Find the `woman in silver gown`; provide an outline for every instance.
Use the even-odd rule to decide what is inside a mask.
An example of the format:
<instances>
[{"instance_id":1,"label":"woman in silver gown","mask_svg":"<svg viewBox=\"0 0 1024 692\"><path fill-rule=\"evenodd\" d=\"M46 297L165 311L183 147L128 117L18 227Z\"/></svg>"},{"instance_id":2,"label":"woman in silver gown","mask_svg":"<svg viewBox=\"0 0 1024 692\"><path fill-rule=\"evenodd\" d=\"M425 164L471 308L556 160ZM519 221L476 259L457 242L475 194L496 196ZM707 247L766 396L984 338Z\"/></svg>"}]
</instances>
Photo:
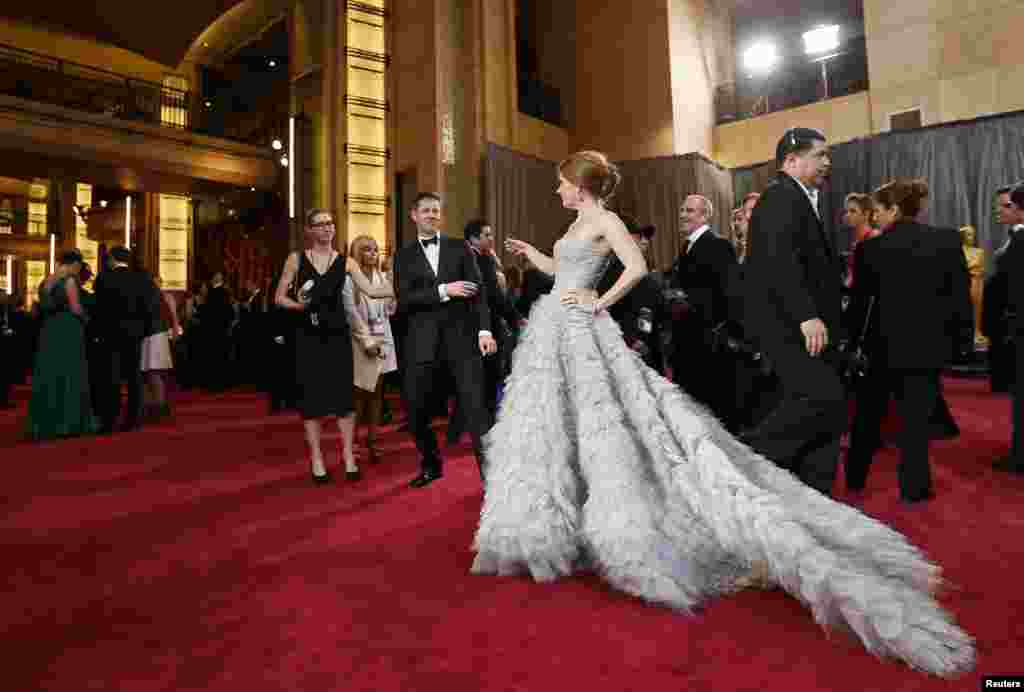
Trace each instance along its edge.
<instances>
[{"instance_id":1,"label":"woman in silver gown","mask_svg":"<svg viewBox=\"0 0 1024 692\"><path fill-rule=\"evenodd\" d=\"M535 304L516 351L497 422L484 441L487 464L485 499L475 544L474 574L530 575L537 581L550 581L583 569L596 571L617 588L650 601L688 612L707 598L764 582L779 586L803 602L823 627L851 630L872 654L900 658L913 667L939 675L952 675L974 667L974 640L957 626L931 595L940 584L939 569L898 533L854 509L822 495L739 442L681 390L649 368L624 343L619 328L604 310L622 297L646 271L644 261L619 218L602 206L619 181L616 169L599 152L580 152L559 164L559 193L565 206L577 210L577 219L547 257L523 241L509 240L506 247L555 277L554 289ZM618 282L598 299L593 290L613 251L627 267Z\"/></svg>"}]
</instances>

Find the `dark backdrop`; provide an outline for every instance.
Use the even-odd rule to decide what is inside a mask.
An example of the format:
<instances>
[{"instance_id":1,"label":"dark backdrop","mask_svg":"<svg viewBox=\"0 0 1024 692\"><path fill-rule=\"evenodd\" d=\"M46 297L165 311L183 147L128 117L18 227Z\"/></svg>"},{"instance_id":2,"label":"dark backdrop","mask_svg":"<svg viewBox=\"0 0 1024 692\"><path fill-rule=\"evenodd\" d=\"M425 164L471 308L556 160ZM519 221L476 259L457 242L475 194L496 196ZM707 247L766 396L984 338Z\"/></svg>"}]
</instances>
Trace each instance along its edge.
<instances>
[{"instance_id":1,"label":"dark backdrop","mask_svg":"<svg viewBox=\"0 0 1024 692\"><path fill-rule=\"evenodd\" d=\"M848 247L850 230L841 223L844 197L851 192L868 192L897 177L922 177L928 182L931 192L922 220L933 225L954 228L969 224L977 228L979 245L989 254L1005 242L1008 230L994 222L994 193L1000 186L1024 179L1024 111L1014 113L914 130L885 133L832 146L833 173L822 194L822 216L839 247ZM733 170L733 179L736 205L748 191L761 191L775 173L774 162Z\"/></svg>"}]
</instances>

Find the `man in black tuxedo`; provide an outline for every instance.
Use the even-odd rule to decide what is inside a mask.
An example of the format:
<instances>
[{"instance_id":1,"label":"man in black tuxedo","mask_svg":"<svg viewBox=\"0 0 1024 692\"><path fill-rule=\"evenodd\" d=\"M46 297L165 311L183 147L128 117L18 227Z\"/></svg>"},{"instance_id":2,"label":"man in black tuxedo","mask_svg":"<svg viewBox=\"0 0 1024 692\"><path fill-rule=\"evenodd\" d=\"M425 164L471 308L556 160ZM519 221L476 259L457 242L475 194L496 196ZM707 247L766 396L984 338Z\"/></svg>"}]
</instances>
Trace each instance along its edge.
<instances>
[{"instance_id":1,"label":"man in black tuxedo","mask_svg":"<svg viewBox=\"0 0 1024 692\"><path fill-rule=\"evenodd\" d=\"M399 311L405 314L407 323L404 351L405 369L404 392L410 428L421 456L422 472L409 483L413 487L423 487L442 477L443 469L436 438L431 428L433 383L439 367L444 367L454 379L457 399L472 437L481 476L484 472L481 439L490 423L484 397L483 356L493 355L498 347L491 333L491 319L486 300L480 291L482 281L477 264L464 240L444 237L441 232L441 197L432 193L420 193L413 202L410 215L418 230L417 239L401 248L395 257L393 271Z\"/></svg>"},{"instance_id":2,"label":"man in black tuxedo","mask_svg":"<svg viewBox=\"0 0 1024 692\"><path fill-rule=\"evenodd\" d=\"M640 355L647 366L661 373L664 369L663 354L661 346L661 331L665 321L665 310L663 293L653 273L649 272L620 300L609 309L609 314L620 327L626 344ZM634 241L645 255L651 239L656 231L654 225L640 226L632 217L620 215ZM614 253L609 265L596 286L597 294L602 295L616 283L624 270L624 265Z\"/></svg>"},{"instance_id":3,"label":"man in black tuxedo","mask_svg":"<svg viewBox=\"0 0 1024 692\"><path fill-rule=\"evenodd\" d=\"M1008 392L1014 377L1014 348L1011 340L1012 320L1010 316L1009 265L1005 260L1011 247L1020 243L1015 234L1024 227L1016 220L1015 207L1010 198L1014 185L998 188L996 195L996 222L1008 227L1008 236L1005 243L993 253L994 270L984 286L981 332L991 340L988 354L991 388L993 392Z\"/></svg>"},{"instance_id":4,"label":"man in black tuxedo","mask_svg":"<svg viewBox=\"0 0 1024 692\"><path fill-rule=\"evenodd\" d=\"M682 242L680 254L672 268L671 285L685 292L687 298L685 308L673 321L673 348L672 365L674 380L692 397L725 422L735 419L734 373L731 360L727 355L715 352L712 347L716 330L728 329L729 311L729 281L737 262L733 244L715 234L710 225L714 216L713 205L707 197L694 194L685 199L679 214Z\"/></svg>"},{"instance_id":5,"label":"man in black tuxedo","mask_svg":"<svg viewBox=\"0 0 1024 692\"><path fill-rule=\"evenodd\" d=\"M497 345L496 357L484 359L484 397L487 410L492 421L497 411L497 393L502 380L501 358L507 355L506 351L510 347L509 330L501 323L502 319L509 329L524 325L524 319L499 285L497 276L498 272L497 259L493 256L494 240L493 229L486 220L478 219L468 223L464 230L464 236L480 271L483 293L491 319L491 331Z\"/></svg>"},{"instance_id":6,"label":"man in black tuxedo","mask_svg":"<svg viewBox=\"0 0 1024 692\"><path fill-rule=\"evenodd\" d=\"M103 433L112 433L121 411L120 385L122 380L127 381L127 407L121 429L132 430L139 426L142 408L141 344L152 323L159 319L159 294L149 273L131 268L132 258L130 250L119 245L110 251L111 268L98 274L94 283L98 330L109 364L105 402L99 413Z\"/></svg>"},{"instance_id":7,"label":"man in black tuxedo","mask_svg":"<svg viewBox=\"0 0 1024 692\"><path fill-rule=\"evenodd\" d=\"M1010 454L993 465L997 470L1018 474L1024 474L1024 394L1024 243L1018 238L1010 243L1002 261L1007 274L1008 296L1008 309L1014 315L1009 327L1010 339L1010 347L1013 351L1014 367L1017 374L1011 385L1012 403L1012 437ZM1014 187L1009 196L1010 210L1014 224L1024 224L1024 182Z\"/></svg>"},{"instance_id":8,"label":"man in black tuxedo","mask_svg":"<svg viewBox=\"0 0 1024 692\"><path fill-rule=\"evenodd\" d=\"M213 275L207 295L201 310L200 326L204 336L201 345L201 356L205 364L204 385L211 391L222 391L228 388L232 380L231 364L232 338L231 330L235 315L232 299L224 283L224 273L218 272Z\"/></svg>"},{"instance_id":9,"label":"man in black tuxedo","mask_svg":"<svg viewBox=\"0 0 1024 692\"><path fill-rule=\"evenodd\" d=\"M829 363L830 347L840 340L841 268L837 252L825 233L817 203L817 190L829 173L831 162L825 136L816 130L797 128L787 131L777 145L776 161L781 173L761 195L750 219L748 251L743 274L745 285L744 325L747 336L753 339L774 370L780 386L780 401L770 414L742 437L752 449L799 476L805 483L827 495L831 493L839 457L840 439L848 420L843 388L835 368Z\"/></svg>"}]
</instances>

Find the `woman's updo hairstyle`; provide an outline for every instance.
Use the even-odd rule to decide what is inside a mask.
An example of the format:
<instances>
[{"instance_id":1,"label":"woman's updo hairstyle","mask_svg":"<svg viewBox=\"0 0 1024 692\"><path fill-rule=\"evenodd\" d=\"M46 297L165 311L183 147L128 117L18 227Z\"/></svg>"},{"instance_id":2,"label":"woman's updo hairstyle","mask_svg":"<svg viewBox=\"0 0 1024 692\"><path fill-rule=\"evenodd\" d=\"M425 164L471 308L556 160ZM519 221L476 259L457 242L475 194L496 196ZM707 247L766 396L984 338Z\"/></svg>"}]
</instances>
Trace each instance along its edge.
<instances>
[{"instance_id":1,"label":"woman's updo hairstyle","mask_svg":"<svg viewBox=\"0 0 1024 692\"><path fill-rule=\"evenodd\" d=\"M621 177L617 167L601 152L588 150L575 153L558 164L558 171L566 180L586 191L596 199L606 201L612 196L620 181Z\"/></svg>"},{"instance_id":2,"label":"woman's updo hairstyle","mask_svg":"<svg viewBox=\"0 0 1024 692\"><path fill-rule=\"evenodd\" d=\"M914 219L922 209L924 200L929 194L929 186L922 178L913 180L897 180L889 182L875 190L872 196L875 202L886 208L897 206L901 209L901 219Z\"/></svg>"}]
</instances>

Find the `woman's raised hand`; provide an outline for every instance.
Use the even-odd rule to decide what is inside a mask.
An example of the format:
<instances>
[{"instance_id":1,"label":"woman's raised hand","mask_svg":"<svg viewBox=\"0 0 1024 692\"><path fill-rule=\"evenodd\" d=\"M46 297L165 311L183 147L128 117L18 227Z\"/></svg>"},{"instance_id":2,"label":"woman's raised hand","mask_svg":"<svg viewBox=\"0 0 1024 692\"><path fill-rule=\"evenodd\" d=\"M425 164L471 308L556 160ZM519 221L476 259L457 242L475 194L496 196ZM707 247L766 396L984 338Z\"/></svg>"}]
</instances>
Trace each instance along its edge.
<instances>
[{"instance_id":1,"label":"woman's raised hand","mask_svg":"<svg viewBox=\"0 0 1024 692\"><path fill-rule=\"evenodd\" d=\"M534 249L530 244L520 240L510 238L505 240L505 249L516 256L525 256L529 251Z\"/></svg>"}]
</instances>

